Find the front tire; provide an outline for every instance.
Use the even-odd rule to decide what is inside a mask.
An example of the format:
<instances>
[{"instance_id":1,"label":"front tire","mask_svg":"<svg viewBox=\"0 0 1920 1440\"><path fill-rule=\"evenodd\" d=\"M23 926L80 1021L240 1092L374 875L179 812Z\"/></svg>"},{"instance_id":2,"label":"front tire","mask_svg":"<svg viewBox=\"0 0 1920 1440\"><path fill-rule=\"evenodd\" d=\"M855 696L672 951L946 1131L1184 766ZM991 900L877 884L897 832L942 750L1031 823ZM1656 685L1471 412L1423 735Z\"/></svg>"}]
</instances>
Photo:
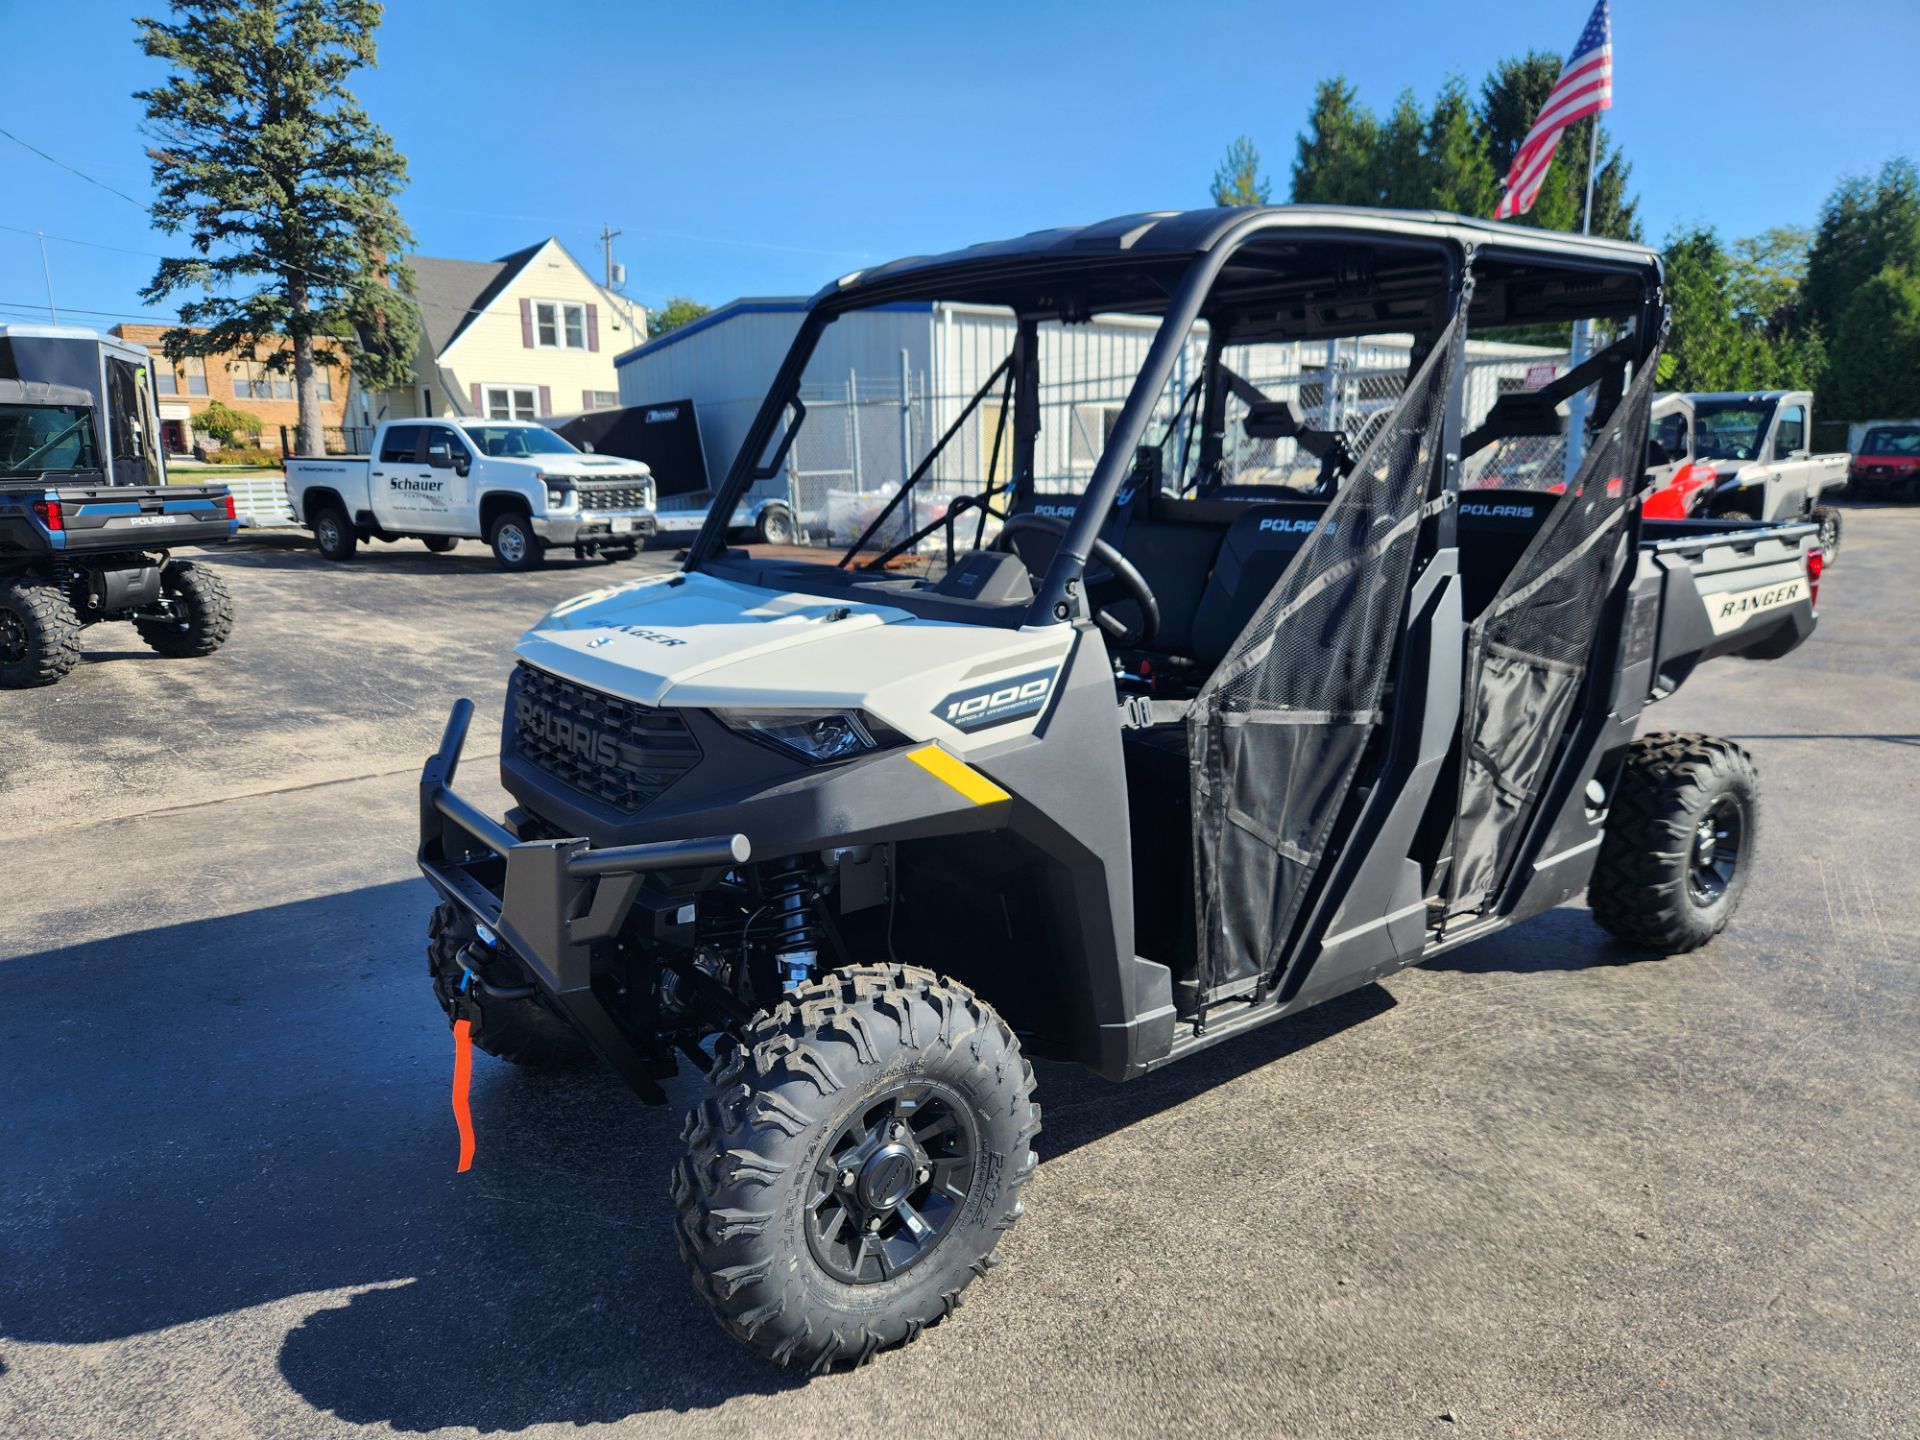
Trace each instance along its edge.
<instances>
[{"instance_id":1,"label":"front tire","mask_svg":"<svg viewBox=\"0 0 1920 1440\"><path fill-rule=\"evenodd\" d=\"M1594 920L1620 940L1638 947L1669 953L1689 952L1713 938L1729 921L1747 884L1758 823L1758 772L1749 754L1731 741L1697 734L1654 733L1634 740L1621 774L1588 893Z\"/></svg>"},{"instance_id":2,"label":"front tire","mask_svg":"<svg viewBox=\"0 0 1920 1440\"><path fill-rule=\"evenodd\" d=\"M535 997L499 998L476 991L470 982L464 994L460 991L466 968L461 962L462 952L478 938L472 921L450 904L442 903L435 907L429 923L428 966L435 996L450 1021L455 1018L456 996L462 1012L472 1020L471 1038L482 1050L509 1063L537 1071L569 1068L585 1057L586 1045L569 1025ZM520 982L496 964L497 974L489 973L483 962L477 973L505 988Z\"/></svg>"},{"instance_id":3,"label":"front tire","mask_svg":"<svg viewBox=\"0 0 1920 1440\"><path fill-rule=\"evenodd\" d=\"M157 653L170 658L196 658L214 654L230 636L233 622L232 598L217 574L206 566L188 562L170 562L161 571L162 590L173 599L175 619L141 618L134 621L135 628L144 642Z\"/></svg>"},{"instance_id":4,"label":"front tire","mask_svg":"<svg viewBox=\"0 0 1920 1440\"><path fill-rule=\"evenodd\" d=\"M359 537L345 509L337 505L327 505L314 516L313 526L316 548L323 559L338 563L352 559L357 550Z\"/></svg>"},{"instance_id":5,"label":"front tire","mask_svg":"<svg viewBox=\"0 0 1920 1440\"><path fill-rule=\"evenodd\" d=\"M1820 527L1818 539L1824 553L1824 563L1831 566L1841 547L1842 525L1841 512L1835 507L1822 505L1813 507L1810 518Z\"/></svg>"},{"instance_id":6,"label":"front tire","mask_svg":"<svg viewBox=\"0 0 1920 1440\"><path fill-rule=\"evenodd\" d=\"M1018 1193L1034 1172L1033 1139L1040 1127L1031 1069L1006 1023L965 987L918 967L850 967L809 983L748 1024L740 1045L711 1073L712 1094L689 1114L673 1183L677 1242L694 1284L728 1332L776 1362L824 1370L910 1341L954 1310L970 1281L990 1268L997 1239L1023 1213Z\"/></svg>"},{"instance_id":7,"label":"front tire","mask_svg":"<svg viewBox=\"0 0 1920 1440\"><path fill-rule=\"evenodd\" d=\"M17 689L52 685L69 673L78 662L81 624L63 587L23 578L0 579L0 688Z\"/></svg>"},{"instance_id":8,"label":"front tire","mask_svg":"<svg viewBox=\"0 0 1920 1440\"><path fill-rule=\"evenodd\" d=\"M533 531L531 518L521 511L511 510L496 516L489 529L489 541L497 562L501 568L511 572L522 572L537 568L544 562L544 547Z\"/></svg>"}]
</instances>

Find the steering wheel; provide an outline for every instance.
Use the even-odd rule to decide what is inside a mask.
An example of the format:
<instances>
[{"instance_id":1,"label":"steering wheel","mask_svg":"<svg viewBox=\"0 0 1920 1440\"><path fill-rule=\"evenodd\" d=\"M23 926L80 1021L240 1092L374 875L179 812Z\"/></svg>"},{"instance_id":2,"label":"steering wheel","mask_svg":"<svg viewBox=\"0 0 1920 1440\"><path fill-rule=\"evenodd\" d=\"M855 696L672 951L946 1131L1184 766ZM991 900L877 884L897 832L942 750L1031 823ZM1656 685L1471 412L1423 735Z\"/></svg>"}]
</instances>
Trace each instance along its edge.
<instances>
[{"instance_id":1,"label":"steering wheel","mask_svg":"<svg viewBox=\"0 0 1920 1440\"><path fill-rule=\"evenodd\" d=\"M1090 559L1099 561L1104 570L1100 575L1084 575L1094 621L1118 649L1136 649L1148 645L1156 635L1160 624L1160 612L1156 597L1136 567L1104 539L1095 538ZM991 548L1017 554L1010 538L1025 531L1040 531L1063 541L1069 531L1069 522L1052 516L1025 513L1013 515L1004 523ZM1135 602L1142 617L1137 625L1129 626L1114 616L1107 607L1123 599Z\"/></svg>"}]
</instances>

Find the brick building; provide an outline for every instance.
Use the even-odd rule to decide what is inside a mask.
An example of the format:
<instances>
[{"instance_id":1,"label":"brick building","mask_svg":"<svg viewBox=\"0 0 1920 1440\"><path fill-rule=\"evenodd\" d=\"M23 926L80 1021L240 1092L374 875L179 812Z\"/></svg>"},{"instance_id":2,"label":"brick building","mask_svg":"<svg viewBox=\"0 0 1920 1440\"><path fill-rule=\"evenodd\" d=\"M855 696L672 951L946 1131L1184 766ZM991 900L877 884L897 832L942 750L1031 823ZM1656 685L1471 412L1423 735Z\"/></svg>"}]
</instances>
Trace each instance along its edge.
<instances>
[{"instance_id":1,"label":"brick building","mask_svg":"<svg viewBox=\"0 0 1920 1440\"><path fill-rule=\"evenodd\" d=\"M162 337L171 326L121 323L109 333L131 343L145 346L151 355L164 442L169 453L187 454L203 439L193 434L193 418L215 400L260 418L260 445L273 452L281 450L281 426L285 426L291 442L298 418L291 368L284 372L269 371L264 362L273 351L291 349L285 340L263 341L252 356L229 355L198 357L170 363L163 354ZM337 366L319 368L322 425L331 428L342 425L348 386L345 356Z\"/></svg>"}]
</instances>

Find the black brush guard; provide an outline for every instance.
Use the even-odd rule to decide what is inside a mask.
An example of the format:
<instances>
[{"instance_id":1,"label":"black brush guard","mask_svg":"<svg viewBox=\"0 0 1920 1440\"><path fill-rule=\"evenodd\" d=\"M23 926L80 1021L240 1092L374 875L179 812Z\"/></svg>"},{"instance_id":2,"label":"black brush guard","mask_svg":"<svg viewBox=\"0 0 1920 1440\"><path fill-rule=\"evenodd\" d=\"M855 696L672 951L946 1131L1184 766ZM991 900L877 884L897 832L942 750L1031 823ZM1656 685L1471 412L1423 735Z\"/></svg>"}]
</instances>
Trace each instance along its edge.
<instances>
[{"instance_id":1,"label":"black brush guard","mask_svg":"<svg viewBox=\"0 0 1920 1440\"><path fill-rule=\"evenodd\" d=\"M472 701L462 698L454 704L438 751L427 762L421 775L419 864L425 877L447 900L505 941L556 1010L646 1099L661 1101L655 1062L621 1029L592 988L593 944L614 938L637 905L647 910L655 932L692 926L680 917L693 903L684 893L644 892L648 875L674 871L679 878L729 869L749 859L748 839L740 834L594 849L586 838L523 841L454 792L452 786L472 715Z\"/></svg>"}]
</instances>

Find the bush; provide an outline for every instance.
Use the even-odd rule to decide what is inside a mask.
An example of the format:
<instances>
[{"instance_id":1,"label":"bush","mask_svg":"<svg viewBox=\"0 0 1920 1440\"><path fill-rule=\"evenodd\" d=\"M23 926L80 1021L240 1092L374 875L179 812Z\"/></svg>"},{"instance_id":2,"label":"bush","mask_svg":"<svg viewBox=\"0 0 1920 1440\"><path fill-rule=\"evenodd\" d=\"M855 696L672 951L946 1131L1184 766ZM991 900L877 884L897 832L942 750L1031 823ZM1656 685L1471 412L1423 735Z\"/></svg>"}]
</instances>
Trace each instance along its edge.
<instances>
[{"instance_id":1,"label":"bush","mask_svg":"<svg viewBox=\"0 0 1920 1440\"><path fill-rule=\"evenodd\" d=\"M213 439L224 445L232 443L238 436L258 437L265 423L256 415L227 405L215 399L202 411L192 418L192 426L197 433Z\"/></svg>"},{"instance_id":2,"label":"bush","mask_svg":"<svg viewBox=\"0 0 1920 1440\"><path fill-rule=\"evenodd\" d=\"M208 463L223 465L268 466L279 467L282 458L279 453L262 448L223 448L217 451L209 451L206 457Z\"/></svg>"}]
</instances>

